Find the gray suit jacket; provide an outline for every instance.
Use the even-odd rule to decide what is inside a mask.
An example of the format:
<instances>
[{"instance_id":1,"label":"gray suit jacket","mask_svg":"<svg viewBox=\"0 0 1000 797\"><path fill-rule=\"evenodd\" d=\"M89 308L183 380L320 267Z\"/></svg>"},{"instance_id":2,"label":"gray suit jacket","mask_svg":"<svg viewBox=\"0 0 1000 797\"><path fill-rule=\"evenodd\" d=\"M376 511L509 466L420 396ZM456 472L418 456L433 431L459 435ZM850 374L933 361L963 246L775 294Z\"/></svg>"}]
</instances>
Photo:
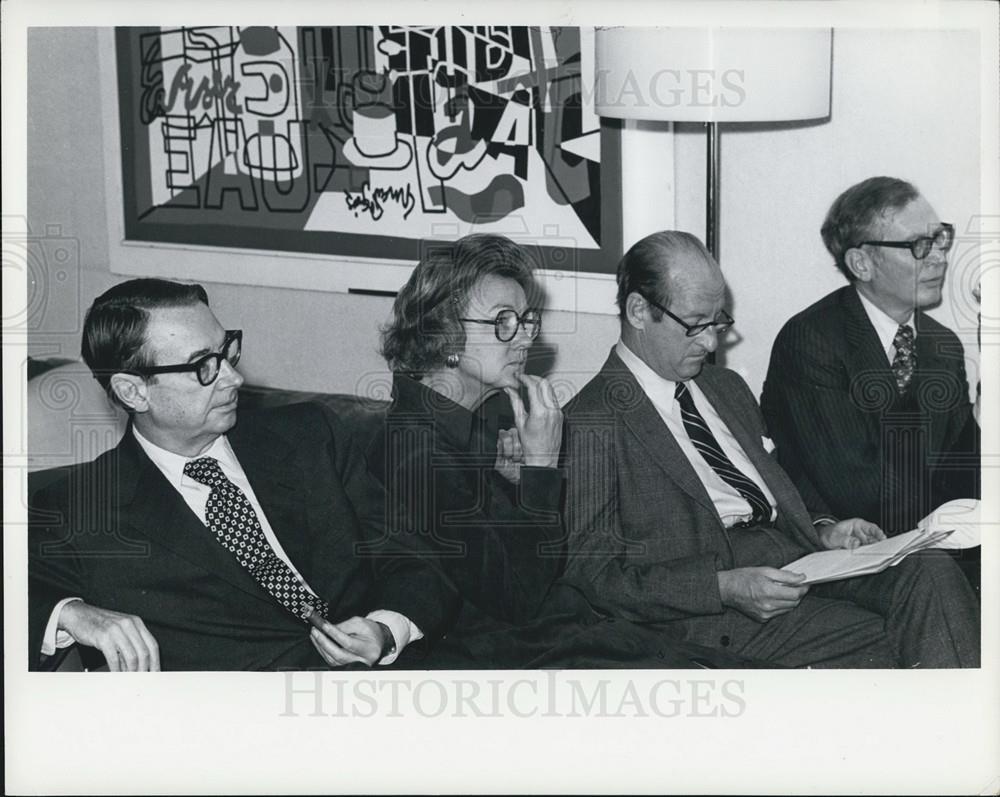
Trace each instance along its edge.
<instances>
[{"instance_id":1,"label":"gray suit jacket","mask_svg":"<svg viewBox=\"0 0 1000 797\"><path fill-rule=\"evenodd\" d=\"M632 374L613 351L600 372L566 407L567 433L565 444L569 481L567 496L568 560L565 581L607 613L643 622L692 621L709 633L719 616L733 614L721 605L716 571L749 566L781 566L820 547L811 517L790 479L763 448L764 427L758 406L749 388L737 374L724 368L706 366L696 380L761 475L777 501L778 514L774 527L726 531L700 479Z\"/></svg>"}]
</instances>

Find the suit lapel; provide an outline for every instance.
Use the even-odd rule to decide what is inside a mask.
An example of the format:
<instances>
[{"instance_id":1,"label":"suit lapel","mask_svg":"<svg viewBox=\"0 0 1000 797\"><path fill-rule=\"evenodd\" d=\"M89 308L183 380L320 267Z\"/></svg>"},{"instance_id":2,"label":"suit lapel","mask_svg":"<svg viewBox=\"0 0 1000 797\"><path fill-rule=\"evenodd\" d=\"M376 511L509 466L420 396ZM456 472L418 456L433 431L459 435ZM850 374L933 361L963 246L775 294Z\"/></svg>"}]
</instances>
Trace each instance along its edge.
<instances>
[{"instance_id":1,"label":"suit lapel","mask_svg":"<svg viewBox=\"0 0 1000 797\"><path fill-rule=\"evenodd\" d=\"M224 580L234 587L262 600L269 599L249 573L213 538L212 533L191 510L177 491L149 459L128 429L119 446L119 501L122 512L118 517L126 517L138 533L196 566Z\"/></svg>"},{"instance_id":2,"label":"suit lapel","mask_svg":"<svg viewBox=\"0 0 1000 797\"><path fill-rule=\"evenodd\" d=\"M841 289L841 306L845 319L845 336L851 351L849 368L852 381L863 373L882 380L895 391L895 381L887 357L876 332L862 305L855 288L849 285Z\"/></svg>"},{"instance_id":3,"label":"suit lapel","mask_svg":"<svg viewBox=\"0 0 1000 797\"><path fill-rule=\"evenodd\" d=\"M313 589L318 589L315 570L316 563L310 553L310 539L307 513L305 508L303 490L307 482L296 457L296 448L286 440L261 424L245 425L236 427L229 436L230 442L275 535L291 562Z\"/></svg>"},{"instance_id":4,"label":"suit lapel","mask_svg":"<svg viewBox=\"0 0 1000 797\"><path fill-rule=\"evenodd\" d=\"M961 362L964 357L964 349L959 342L956 349L942 345L942 337L926 324L927 316L918 309L914 315L914 323L917 333L915 341L916 368L909 392L917 398L917 406L924 411L936 403L932 400L921 401L920 396L925 393L928 397L938 393L945 395L953 388L960 392L964 386L958 378L956 362ZM927 416L931 419L929 449L938 452L945 446L944 437L948 427L946 413L928 411ZM958 401L965 402L967 397L961 393ZM947 402L941 402L945 407L949 406Z\"/></svg>"},{"instance_id":5,"label":"suit lapel","mask_svg":"<svg viewBox=\"0 0 1000 797\"><path fill-rule=\"evenodd\" d=\"M632 373L613 350L601 372L606 384L606 395L613 407L650 457L675 484L714 513L715 508L704 486L682 450Z\"/></svg>"}]
</instances>

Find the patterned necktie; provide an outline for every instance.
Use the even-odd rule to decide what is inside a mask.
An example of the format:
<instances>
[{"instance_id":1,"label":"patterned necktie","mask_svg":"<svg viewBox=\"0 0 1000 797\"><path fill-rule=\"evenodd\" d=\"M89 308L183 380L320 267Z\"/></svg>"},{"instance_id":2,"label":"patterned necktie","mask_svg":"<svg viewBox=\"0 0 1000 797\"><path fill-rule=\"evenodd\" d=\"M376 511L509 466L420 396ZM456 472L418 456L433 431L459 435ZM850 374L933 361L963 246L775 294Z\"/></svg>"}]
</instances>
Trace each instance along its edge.
<instances>
[{"instance_id":1,"label":"patterned necktie","mask_svg":"<svg viewBox=\"0 0 1000 797\"><path fill-rule=\"evenodd\" d=\"M900 395L905 394L912 379L916 363L916 356L914 348L914 331L912 327L908 325L900 325L893 340L893 345L895 349L895 355L891 366Z\"/></svg>"},{"instance_id":2,"label":"patterned necktie","mask_svg":"<svg viewBox=\"0 0 1000 797\"><path fill-rule=\"evenodd\" d=\"M243 492L224 475L216 459L209 456L186 462L183 474L212 489L206 505L206 521L222 546L236 557L241 566L245 568L265 590L287 609L301 619L306 620L303 604L307 604L325 617L328 610L327 603L310 593L267 541L256 513Z\"/></svg>"},{"instance_id":3,"label":"patterned necktie","mask_svg":"<svg viewBox=\"0 0 1000 797\"><path fill-rule=\"evenodd\" d=\"M680 405L683 424L693 445L705 461L717 474L720 478L733 488L749 503L752 510L751 523L756 524L770 520L772 511L771 505L758 485L739 470L727 456L695 406L691 395L684 382L676 384L675 396Z\"/></svg>"}]
</instances>

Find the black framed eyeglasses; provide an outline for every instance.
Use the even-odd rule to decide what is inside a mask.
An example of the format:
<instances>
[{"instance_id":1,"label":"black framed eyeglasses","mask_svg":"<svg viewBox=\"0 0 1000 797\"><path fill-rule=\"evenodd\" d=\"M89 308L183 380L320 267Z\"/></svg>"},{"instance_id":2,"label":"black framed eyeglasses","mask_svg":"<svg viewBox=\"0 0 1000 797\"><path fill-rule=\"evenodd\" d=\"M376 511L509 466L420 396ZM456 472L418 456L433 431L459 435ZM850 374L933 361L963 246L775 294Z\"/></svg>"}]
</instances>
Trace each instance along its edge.
<instances>
[{"instance_id":1,"label":"black framed eyeglasses","mask_svg":"<svg viewBox=\"0 0 1000 797\"><path fill-rule=\"evenodd\" d=\"M915 259L920 260L926 258L934 247L945 253L949 251L954 241L954 226L949 223L942 223L940 227L932 236L922 236L906 241L861 241L858 246L867 245L894 248L908 248Z\"/></svg>"},{"instance_id":2,"label":"black framed eyeglasses","mask_svg":"<svg viewBox=\"0 0 1000 797\"><path fill-rule=\"evenodd\" d=\"M221 351L207 354L189 363L172 365L156 366L134 369L134 373L143 376L149 376L165 373L173 373L192 372L196 373L199 383L203 386L209 386L216 380L219 374L223 360L228 361L232 367L238 364L241 355L242 343L242 330L226 330Z\"/></svg>"},{"instance_id":3,"label":"black framed eyeglasses","mask_svg":"<svg viewBox=\"0 0 1000 797\"><path fill-rule=\"evenodd\" d=\"M720 316L711 322L696 324L689 324L660 304L641 293L639 294L651 305L655 307L684 328L687 337L694 337L711 328L719 335L723 334L729 330L736 321L724 310L720 310Z\"/></svg>"},{"instance_id":4,"label":"black framed eyeglasses","mask_svg":"<svg viewBox=\"0 0 1000 797\"><path fill-rule=\"evenodd\" d=\"M538 337L541 330L542 320L542 315L540 311L535 309L529 309L521 316L514 309L505 309L498 312L494 319L459 318L464 322L493 325L496 338L502 342L508 342L516 336L519 327L523 327L529 338L533 340Z\"/></svg>"}]
</instances>

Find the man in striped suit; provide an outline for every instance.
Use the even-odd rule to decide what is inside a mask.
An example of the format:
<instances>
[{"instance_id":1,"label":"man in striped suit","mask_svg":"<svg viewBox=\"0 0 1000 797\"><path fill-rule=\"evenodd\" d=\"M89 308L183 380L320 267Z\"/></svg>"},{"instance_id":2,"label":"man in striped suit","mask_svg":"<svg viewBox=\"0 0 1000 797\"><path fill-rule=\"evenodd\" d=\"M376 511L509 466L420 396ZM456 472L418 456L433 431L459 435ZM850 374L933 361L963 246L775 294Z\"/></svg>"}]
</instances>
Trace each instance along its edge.
<instances>
[{"instance_id":1,"label":"man in striped suit","mask_svg":"<svg viewBox=\"0 0 1000 797\"><path fill-rule=\"evenodd\" d=\"M909 182L889 177L873 177L845 190L831 206L821 231L825 245L849 283L788 320L775 341L761 402L768 429L777 446L778 459L808 502L837 514L855 513L879 524L889 535L909 530L934 508L953 498L979 498L979 430L969 398L962 343L954 333L928 316L922 309L939 303L954 231ZM978 548L964 553L960 563L978 586Z\"/></svg>"},{"instance_id":2,"label":"man in striped suit","mask_svg":"<svg viewBox=\"0 0 1000 797\"><path fill-rule=\"evenodd\" d=\"M827 548L852 547L882 538L878 526L857 518L842 519L810 512L787 475L769 455L760 410L749 388L735 372L704 363L734 320L723 311L725 284L720 269L700 241L684 232L658 232L631 247L617 268L621 337L599 374L566 406L568 564L563 581L607 614L656 625L686 640L786 666L979 666L978 609L974 596L954 564L940 552L914 555L884 573L808 588L784 566L806 553Z\"/></svg>"}]
</instances>

